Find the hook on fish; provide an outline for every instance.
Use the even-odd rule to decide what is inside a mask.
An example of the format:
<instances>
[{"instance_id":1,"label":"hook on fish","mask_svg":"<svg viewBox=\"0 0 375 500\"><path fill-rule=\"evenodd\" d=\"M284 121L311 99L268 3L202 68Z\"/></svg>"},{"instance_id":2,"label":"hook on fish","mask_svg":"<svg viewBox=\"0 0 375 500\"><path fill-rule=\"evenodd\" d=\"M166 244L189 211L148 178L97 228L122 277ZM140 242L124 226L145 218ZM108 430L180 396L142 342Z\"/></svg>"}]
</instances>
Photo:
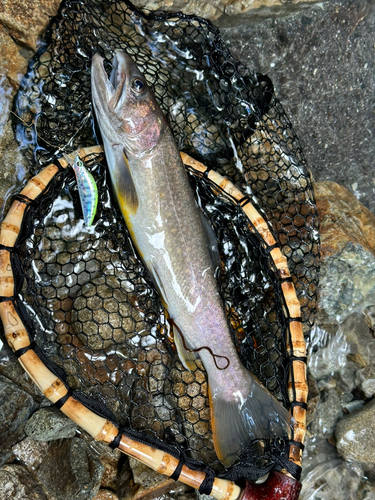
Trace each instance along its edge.
<instances>
[{"instance_id":1,"label":"hook on fish","mask_svg":"<svg viewBox=\"0 0 375 500\"><path fill-rule=\"evenodd\" d=\"M96 213L98 202L98 189L94 178L90 172L86 168L83 162L78 155L77 155L73 161L67 154L63 153L64 158L71 166L75 174L77 183L83 215L86 227L90 227L94 219Z\"/></svg>"}]
</instances>

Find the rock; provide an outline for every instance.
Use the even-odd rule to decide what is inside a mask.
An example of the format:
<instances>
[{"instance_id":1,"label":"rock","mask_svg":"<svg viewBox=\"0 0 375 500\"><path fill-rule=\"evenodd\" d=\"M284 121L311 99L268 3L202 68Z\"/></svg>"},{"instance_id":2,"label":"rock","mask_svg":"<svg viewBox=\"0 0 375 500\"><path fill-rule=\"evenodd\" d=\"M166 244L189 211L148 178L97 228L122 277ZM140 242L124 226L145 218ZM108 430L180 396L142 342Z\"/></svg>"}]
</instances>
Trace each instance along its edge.
<instances>
[{"instance_id":1,"label":"rock","mask_svg":"<svg viewBox=\"0 0 375 500\"><path fill-rule=\"evenodd\" d=\"M252 10L257 10L263 8L267 8L278 7L280 13L280 6L282 12L287 12L288 6L302 1L313 2L317 0L257 0L191 0L188 2L185 0L136 0L132 3L138 7L145 7L152 10L157 9L171 11L182 11L186 14L191 14L198 15L206 19L215 20L224 14L227 16L232 16Z\"/></svg>"},{"instance_id":2,"label":"rock","mask_svg":"<svg viewBox=\"0 0 375 500\"><path fill-rule=\"evenodd\" d=\"M44 459L48 451L49 443L36 441L28 437L13 447L13 453L16 459L28 467L28 469L34 470L38 468Z\"/></svg>"},{"instance_id":3,"label":"rock","mask_svg":"<svg viewBox=\"0 0 375 500\"><path fill-rule=\"evenodd\" d=\"M14 90L18 88L21 78L27 70L27 59L20 54L20 49L13 40L6 29L0 25L0 49L2 56L0 66L1 71L0 74L3 77L0 81L2 89L1 90L2 98L8 97L10 101L14 93ZM5 79L7 80L8 86L4 85Z\"/></svg>"},{"instance_id":4,"label":"rock","mask_svg":"<svg viewBox=\"0 0 375 500\"><path fill-rule=\"evenodd\" d=\"M0 23L6 26L13 38L35 51L37 47L37 41L46 28L53 16L57 15L58 10L61 0L31 0L25 3L23 0L2 0L2 8L0 12Z\"/></svg>"},{"instance_id":5,"label":"rock","mask_svg":"<svg viewBox=\"0 0 375 500\"><path fill-rule=\"evenodd\" d=\"M334 433L337 422L343 415L340 397L334 389L331 389L327 392L324 391L318 404L314 419L310 427L311 433L316 437L323 437L328 438L334 435Z\"/></svg>"},{"instance_id":6,"label":"rock","mask_svg":"<svg viewBox=\"0 0 375 500\"><path fill-rule=\"evenodd\" d=\"M99 490L102 476L104 468L91 451L90 447L83 439L77 438L66 440L52 441L49 445L48 451L43 460L35 472L39 480L42 484L49 497L53 497L56 500L90 500L96 495Z\"/></svg>"},{"instance_id":7,"label":"rock","mask_svg":"<svg viewBox=\"0 0 375 500\"><path fill-rule=\"evenodd\" d=\"M31 438L38 441L47 441L65 438L69 438L74 437L78 427L75 423L58 410L54 408L42 408L32 415L32 416L25 425L25 433Z\"/></svg>"},{"instance_id":8,"label":"rock","mask_svg":"<svg viewBox=\"0 0 375 500\"><path fill-rule=\"evenodd\" d=\"M319 380L328 375L330 375L336 372L346 364L346 360L349 349L348 343L342 331L338 330L334 333L330 335L323 329L317 326L315 326L313 335L316 337L318 335L326 339L325 345L320 345L317 351L311 353L308 365L311 373L315 379Z\"/></svg>"},{"instance_id":9,"label":"rock","mask_svg":"<svg viewBox=\"0 0 375 500\"><path fill-rule=\"evenodd\" d=\"M137 460L130 457L129 462L131 468L136 489L136 492L134 498L140 499L146 497L157 497L166 493L175 487L176 483L174 480L156 472Z\"/></svg>"},{"instance_id":10,"label":"rock","mask_svg":"<svg viewBox=\"0 0 375 500\"><path fill-rule=\"evenodd\" d=\"M375 199L373 195L373 161L374 155L372 103L373 99L373 89L372 76L375 63L375 53L373 49L373 36L375 25L372 2L365 2L349 0L333 0L296 9L288 15L278 16L266 11L265 18L240 16L224 19L219 25L233 55L252 70L268 75L273 82L277 95L289 115L303 148L309 166L316 181L333 180L347 187L371 211L375 212Z\"/></svg>"},{"instance_id":11,"label":"rock","mask_svg":"<svg viewBox=\"0 0 375 500\"><path fill-rule=\"evenodd\" d=\"M372 397L375 393L375 365L371 364L357 371L355 380L356 386L360 388L364 393L366 398Z\"/></svg>"},{"instance_id":12,"label":"rock","mask_svg":"<svg viewBox=\"0 0 375 500\"><path fill-rule=\"evenodd\" d=\"M375 469L375 400L373 400L361 409L352 413L348 416L343 418L338 424L336 430L336 443L338 452L346 459L355 461L361 463L364 469L374 471Z\"/></svg>"},{"instance_id":13,"label":"rock","mask_svg":"<svg viewBox=\"0 0 375 500\"><path fill-rule=\"evenodd\" d=\"M308 379L307 377L308 385L308 397L307 406L308 404L306 419L306 426L308 426L314 419L318 404L320 400L320 395L318 387L316 381L312 375L308 372Z\"/></svg>"},{"instance_id":14,"label":"rock","mask_svg":"<svg viewBox=\"0 0 375 500\"><path fill-rule=\"evenodd\" d=\"M23 425L36 406L32 397L22 390L9 380L0 375L0 440L1 444L0 455L0 464L4 463L10 455L12 446L22 439L24 435Z\"/></svg>"},{"instance_id":15,"label":"rock","mask_svg":"<svg viewBox=\"0 0 375 500\"><path fill-rule=\"evenodd\" d=\"M90 449L94 452L104 468L101 480L101 488L108 488L112 490L116 490L118 486L118 480L120 465L120 460L125 458L123 454L117 449L112 449L106 444L95 441L90 437L89 439L90 445Z\"/></svg>"},{"instance_id":16,"label":"rock","mask_svg":"<svg viewBox=\"0 0 375 500\"><path fill-rule=\"evenodd\" d=\"M373 362L375 355L375 339L371 333L371 332L364 320L364 315L360 313L353 313L340 325L340 329L345 338L348 345L350 354L348 358L356 362L359 367L364 367Z\"/></svg>"},{"instance_id":17,"label":"rock","mask_svg":"<svg viewBox=\"0 0 375 500\"><path fill-rule=\"evenodd\" d=\"M364 206L346 189L333 182L323 182L314 184L321 229L321 255L320 290L319 307L329 321L343 321L354 311L372 307L375 303L375 216ZM371 314L366 316L370 322Z\"/></svg>"},{"instance_id":18,"label":"rock","mask_svg":"<svg viewBox=\"0 0 375 500\"><path fill-rule=\"evenodd\" d=\"M363 472L357 464L346 463L342 460L336 458L319 464L307 474L303 481L303 485L300 497L300 500L354 500L356 492L360 486Z\"/></svg>"},{"instance_id":19,"label":"rock","mask_svg":"<svg viewBox=\"0 0 375 500\"><path fill-rule=\"evenodd\" d=\"M49 500L42 488L35 478L33 474L29 472L27 468L21 465L6 465L0 468L0 500Z\"/></svg>"},{"instance_id":20,"label":"rock","mask_svg":"<svg viewBox=\"0 0 375 500\"><path fill-rule=\"evenodd\" d=\"M44 397L31 378L26 373L8 346L4 345L0 351L0 375L2 375L14 383L21 389L31 395L38 404L41 403Z\"/></svg>"},{"instance_id":21,"label":"rock","mask_svg":"<svg viewBox=\"0 0 375 500\"><path fill-rule=\"evenodd\" d=\"M365 316L364 319L366 323L372 331L374 335L375 331L375 305L372 306L369 306L365 308L364 308L363 312Z\"/></svg>"},{"instance_id":22,"label":"rock","mask_svg":"<svg viewBox=\"0 0 375 500\"><path fill-rule=\"evenodd\" d=\"M323 260L339 253L350 242L361 245L363 249L375 255L375 215L368 210L353 194L344 187L334 182L327 181L314 183L314 190L320 223L321 243L320 253Z\"/></svg>"},{"instance_id":23,"label":"rock","mask_svg":"<svg viewBox=\"0 0 375 500\"><path fill-rule=\"evenodd\" d=\"M118 496L112 491L104 489L100 489L99 491L92 500L119 500Z\"/></svg>"}]
</instances>

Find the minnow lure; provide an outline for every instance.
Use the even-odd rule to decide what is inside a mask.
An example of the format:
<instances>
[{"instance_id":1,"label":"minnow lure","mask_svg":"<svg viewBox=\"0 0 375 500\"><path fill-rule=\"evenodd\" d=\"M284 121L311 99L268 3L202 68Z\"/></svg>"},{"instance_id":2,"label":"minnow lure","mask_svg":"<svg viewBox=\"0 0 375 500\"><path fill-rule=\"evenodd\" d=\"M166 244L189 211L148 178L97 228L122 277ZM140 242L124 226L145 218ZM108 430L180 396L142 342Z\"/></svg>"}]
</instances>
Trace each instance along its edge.
<instances>
[{"instance_id":1,"label":"minnow lure","mask_svg":"<svg viewBox=\"0 0 375 500\"><path fill-rule=\"evenodd\" d=\"M85 224L87 227L91 226L96 213L98 201L98 189L94 178L90 172L86 168L83 162L77 154L74 162L69 156L64 154L65 158L72 167L75 173L82 209Z\"/></svg>"}]
</instances>

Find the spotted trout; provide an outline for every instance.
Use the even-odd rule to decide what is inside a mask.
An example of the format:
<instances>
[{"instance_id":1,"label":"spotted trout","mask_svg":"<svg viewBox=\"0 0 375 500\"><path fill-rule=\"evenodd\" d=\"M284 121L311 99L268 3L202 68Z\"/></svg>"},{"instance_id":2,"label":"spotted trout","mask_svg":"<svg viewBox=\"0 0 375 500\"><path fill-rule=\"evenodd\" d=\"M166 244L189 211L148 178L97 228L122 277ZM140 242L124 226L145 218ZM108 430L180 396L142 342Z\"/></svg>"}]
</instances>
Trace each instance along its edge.
<instances>
[{"instance_id":1,"label":"spotted trout","mask_svg":"<svg viewBox=\"0 0 375 500\"><path fill-rule=\"evenodd\" d=\"M136 248L149 273L173 324L174 340L179 358L186 369L193 369L198 355L207 371L214 447L218 457L227 466L232 464L253 438L290 435L290 414L256 379L242 364L233 343L214 273L214 268L208 246L207 232L171 131L161 110L144 77L132 59L124 52L116 51L110 77L106 73L101 56L95 54L92 61L92 96L95 113L101 133L113 187L119 206Z\"/></svg>"}]
</instances>

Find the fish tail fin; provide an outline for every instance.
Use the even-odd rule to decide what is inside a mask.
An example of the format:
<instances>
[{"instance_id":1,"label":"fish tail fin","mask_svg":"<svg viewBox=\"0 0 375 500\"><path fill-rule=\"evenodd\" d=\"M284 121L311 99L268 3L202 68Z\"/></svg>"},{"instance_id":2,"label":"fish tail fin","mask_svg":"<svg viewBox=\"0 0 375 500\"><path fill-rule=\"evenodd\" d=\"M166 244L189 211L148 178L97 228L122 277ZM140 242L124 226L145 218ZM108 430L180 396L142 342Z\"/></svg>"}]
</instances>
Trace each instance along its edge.
<instances>
[{"instance_id":1,"label":"fish tail fin","mask_svg":"<svg viewBox=\"0 0 375 500\"><path fill-rule=\"evenodd\" d=\"M239 383L238 390L228 398L228 392L224 383L214 388L210 386L210 400L213 440L216 453L225 466L229 466L241 455L252 439L271 438L275 436L290 436L291 428L291 414L247 371L246 378Z\"/></svg>"}]
</instances>

